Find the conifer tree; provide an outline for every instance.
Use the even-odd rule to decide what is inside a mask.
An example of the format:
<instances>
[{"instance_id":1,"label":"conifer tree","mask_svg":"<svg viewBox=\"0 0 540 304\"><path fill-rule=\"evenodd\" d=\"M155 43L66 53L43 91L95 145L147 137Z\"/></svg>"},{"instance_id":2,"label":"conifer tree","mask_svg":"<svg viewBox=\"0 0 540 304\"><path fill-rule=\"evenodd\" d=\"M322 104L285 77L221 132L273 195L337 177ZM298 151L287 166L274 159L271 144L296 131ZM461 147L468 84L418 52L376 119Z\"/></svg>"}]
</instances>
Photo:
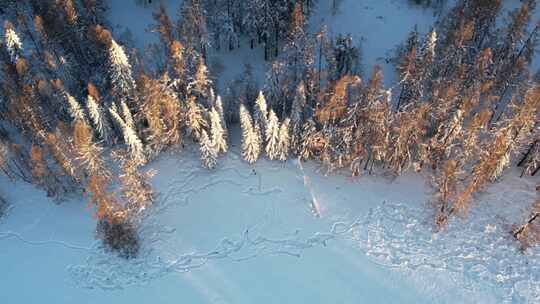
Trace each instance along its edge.
<instances>
[{"instance_id":1,"label":"conifer tree","mask_svg":"<svg viewBox=\"0 0 540 304\"><path fill-rule=\"evenodd\" d=\"M96 87L91 83L89 83L88 86L87 109L93 125L99 136L104 142L110 144L112 140L111 128L108 119L104 114L102 106L100 104L100 97Z\"/></svg>"},{"instance_id":2,"label":"conifer tree","mask_svg":"<svg viewBox=\"0 0 540 304\"><path fill-rule=\"evenodd\" d=\"M213 106L210 112L211 130L211 143L215 149L218 154L222 152L226 153L228 149L228 145L226 139L226 134L223 126L221 121L222 121L218 112Z\"/></svg>"},{"instance_id":3,"label":"conifer tree","mask_svg":"<svg viewBox=\"0 0 540 304\"><path fill-rule=\"evenodd\" d=\"M290 140L291 148L294 153L298 153L301 144L300 142L302 131L302 127L304 123L304 110L306 106L306 100L305 87L302 81L298 86L296 92L295 97L292 104L290 119L291 126L290 127Z\"/></svg>"},{"instance_id":4,"label":"conifer tree","mask_svg":"<svg viewBox=\"0 0 540 304\"><path fill-rule=\"evenodd\" d=\"M104 178L109 178L111 174L102 158L103 148L93 142L90 128L82 121L76 121L73 131L74 132L73 137L76 159L86 174L86 176L92 177L93 176L100 176Z\"/></svg>"},{"instance_id":5,"label":"conifer tree","mask_svg":"<svg viewBox=\"0 0 540 304\"><path fill-rule=\"evenodd\" d=\"M73 185L79 184L81 179L81 175L77 173L75 163L74 165L75 155L75 150L72 144L72 137L60 131L60 128L56 128L58 129L53 133L49 133L45 139L45 143L53 158L60 167L64 175L69 176Z\"/></svg>"},{"instance_id":6,"label":"conifer tree","mask_svg":"<svg viewBox=\"0 0 540 304\"><path fill-rule=\"evenodd\" d=\"M241 5L238 1L224 0L218 0L216 1L205 1L205 12L208 17L208 25L211 30L211 35L213 38L213 44L217 50L221 49L223 45L227 46L230 51L235 48L239 42L237 24L235 24L235 14L240 14L239 7Z\"/></svg>"},{"instance_id":7,"label":"conifer tree","mask_svg":"<svg viewBox=\"0 0 540 304\"><path fill-rule=\"evenodd\" d=\"M292 16L289 35L286 45L284 47L284 52L283 56L287 59L287 64L292 74L291 79L296 82L301 78L306 68L306 64L310 64L307 58L303 57L309 54L308 48L312 47L309 42L305 29L305 24L304 15L300 3L296 3Z\"/></svg>"},{"instance_id":8,"label":"conifer tree","mask_svg":"<svg viewBox=\"0 0 540 304\"><path fill-rule=\"evenodd\" d=\"M194 139L197 140L200 138L202 131L206 129L208 125L206 120L203 115L205 114L205 110L199 105L195 102L195 97L192 96L188 98L187 105L187 109L186 118L189 132Z\"/></svg>"},{"instance_id":9,"label":"conifer tree","mask_svg":"<svg viewBox=\"0 0 540 304\"><path fill-rule=\"evenodd\" d=\"M261 141L260 136L260 132L257 127L257 124L254 128L251 116L243 104L240 104L240 119L242 131L242 153L243 157L248 163L252 164L256 162L259 156L260 152Z\"/></svg>"},{"instance_id":10,"label":"conifer tree","mask_svg":"<svg viewBox=\"0 0 540 304\"><path fill-rule=\"evenodd\" d=\"M204 167L208 169L214 169L217 164L217 152L216 148L210 140L205 130L202 130L199 145L200 143L201 162Z\"/></svg>"},{"instance_id":11,"label":"conifer tree","mask_svg":"<svg viewBox=\"0 0 540 304\"><path fill-rule=\"evenodd\" d=\"M197 53L205 57L207 49L210 45L206 17L200 0L185 0L179 9L177 27L177 31L187 49L192 49Z\"/></svg>"},{"instance_id":12,"label":"conifer tree","mask_svg":"<svg viewBox=\"0 0 540 304\"><path fill-rule=\"evenodd\" d=\"M203 57L199 57L199 61L198 63L196 72L193 78L189 84L187 88L190 95L197 96L199 103L203 105L210 105L209 98L211 94L212 86L212 81L209 76L209 72Z\"/></svg>"},{"instance_id":13,"label":"conifer tree","mask_svg":"<svg viewBox=\"0 0 540 304\"><path fill-rule=\"evenodd\" d=\"M491 109L486 108L479 112L475 114L465 129L464 134L462 138L463 142L462 141L463 149L462 147L463 154L462 158L464 163L468 163L473 157L478 156L482 148L479 144L481 135L485 135L482 132L487 130L489 121L491 118Z\"/></svg>"},{"instance_id":14,"label":"conifer tree","mask_svg":"<svg viewBox=\"0 0 540 304\"><path fill-rule=\"evenodd\" d=\"M394 125L391 140L390 151L388 155L388 165L397 175L412 166L417 170L421 168L423 159L422 155L422 151L425 147L424 141L427 130L427 116L429 108L429 104L422 104L403 111L398 113Z\"/></svg>"},{"instance_id":15,"label":"conifer tree","mask_svg":"<svg viewBox=\"0 0 540 304\"><path fill-rule=\"evenodd\" d=\"M286 118L282 124L279 130L278 150L279 160L284 161L288 159L290 147L290 143L289 130L290 119Z\"/></svg>"},{"instance_id":16,"label":"conifer tree","mask_svg":"<svg viewBox=\"0 0 540 304\"><path fill-rule=\"evenodd\" d=\"M268 110L266 100L263 92L261 90L255 102L254 111L254 123L259 126L263 133L264 131L265 133L266 129L268 122Z\"/></svg>"},{"instance_id":17,"label":"conifer tree","mask_svg":"<svg viewBox=\"0 0 540 304\"><path fill-rule=\"evenodd\" d=\"M118 176L121 183L122 197L126 202L125 210L130 213L131 216L136 216L151 206L154 202L156 196L149 180L155 173L156 171L142 172L137 163L124 152L116 152L114 156L120 164L121 174Z\"/></svg>"},{"instance_id":18,"label":"conifer tree","mask_svg":"<svg viewBox=\"0 0 540 304\"><path fill-rule=\"evenodd\" d=\"M60 113L53 113L56 115L61 114L58 116L67 122L75 122L79 120L83 121L88 124L88 121L86 115L81 105L65 88L63 82L59 79L51 81L54 91L55 103L59 104L57 108Z\"/></svg>"},{"instance_id":19,"label":"conifer tree","mask_svg":"<svg viewBox=\"0 0 540 304\"><path fill-rule=\"evenodd\" d=\"M133 98L134 98L135 82L132 75L132 68L124 49L113 39L111 39L108 52L109 62L109 75L112 88L114 93L119 99L119 101L127 102L127 103L131 110L135 110L135 104ZM127 120L127 117L123 118Z\"/></svg>"},{"instance_id":20,"label":"conifer tree","mask_svg":"<svg viewBox=\"0 0 540 304\"><path fill-rule=\"evenodd\" d=\"M496 68L495 73L496 77L494 87L497 91L499 98L495 104L494 113L494 117L500 117L497 112L502 113L501 106L505 103L507 96L513 89L517 87L520 80L526 76L528 70L527 65L530 64L531 56L538 45L538 41L540 32L540 23L537 23L526 39L523 38L527 35L527 28L531 17L536 5L536 1L531 0L527 0L522 2L521 6L510 13L510 22L504 30L505 36L503 42L498 45L494 52L494 61L499 63Z\"/></svg>"},{"instance_id":21,"label":"conifer tree","mask_svg":"<svg viewBox=\"0 0 540 304\"><path fill-rule=\"evenodd\" d=\"M303 128L301 140L300 152L299 156L301 160L307 160L312 159L314 155L313 152L313 147L315 144L315 136L317 132L316 126L313 120L309 119L304 123Z\"/></svg>"},{"instance_id":22,"label":"conifer tree","mask_svg":"<svg viewBox=\"0 0 540 304\"><path fill-rule=\"evenodd\" d=\"M187 92L186 90L188 81L187 80L187 66L185 52L185 48L179 40L175 40L171 42L169 49L170 52L169 57L169 74L173 81L173 86L177 91L179 96L184 96Z\"/></svg>"},{"instance_id":23,"label":"conifer tree","mask_svg":"<svg viewBox=\"0 0 540 304\"><path fill-rule=\"evenodd\" d=\"M86 116L79 103L73 96L66 92L65 93L65 98L69 106L68 108L71 115L74 121L76 121L80 120L86 122L84 123L88 123L86 117Z\"/></svg>"},{"instance_id":24,"label":"conifer tree","mask_svg":"<svg viewBox=\"0 0 540 304\"><path fill-rule=\"evenodd\" d=\"M146 163L146 159L145 150L143 145L140 139L135 131L129 122L125 121L118 113L114 105L109 108L109 112L115 120L118 125L121 129L123 135L124 141L128 146L132 159L136 161L140 165Z\"/></svg>"},{"instance_id":25,"label":"conifer tree","mask_svg":"<svg viewBox=\"0 0 540 304\"><path fill-rule=\"evenodd\" d=\"M179 144L182 138L182 124L184 121L180 102L173 88L169 86L170 80L166 72L159 80L151 78L142 72L138 80L139 93L142 102L141 106L141 110L138 114L145 118L138 118L146 122L147 127L142 130L142 136L147 144L152 154L156 155L161 151L167 147Z\"/></svg>"},{"instance_id":26,"label":"conifer tree","mask_svg":"<svg viewBox=\"0 0 540 304\"><path fill-rule=\"evenodd\" d=\"M227 133L227 120L226 120L221 96L218 95L215 101L215 107L219 115L223 129L224 129L225 133Z\"/></svg>"},{"instance_id":27,"label":"conifer tree","mask_svg":"<svg viewBox=\"0 0 540 304\"><path fill-rule=\"evenodd\" d=\"M4 27L4 40L5 46L9 54L11 61L11 63L15 64L23 52L23 48L22 44L21 39L15 30L11 22L5 20Z\"/></svg>"},{"instance_id":28,"label":"conifer tree","mask_svg":"<svg viewBox=\"0 0 540 304\"><path fill-rule=\"evenodd\" d=\"M401 89L396 108L399 110L403 104L407 104L414 100L418 97L414 87L418 85L414 76L417 74L418 65L418 33L416 29L410 34L406 43L405 48L402 52L398 69L400 79Z\"/></svg>"},{"instance_id":29,"label":"conifer tree","mask_svg":"<svg viewBox=\"0 0 540 304\"><path fill-rule=\"evenodd\" d=\"M390 125L391 121L390 114L390 102L391 96L390 92L385 92L383 98L368 101L366 109L366 116L360 132L362 135L360 138L368 155L365 164L365 169L369 167L369 171L371 174L375 162L382 163L386 158L390 144Z\"/></svg>"},{"instance_id":30,"label":"conifer tree","mask_svg":"<svg viewBox=\"0 0 540 304\"><path fill-rule=\"evenodd\" d=\"M279 138L279 121L276 115L272 109L269 112L268 124L266 130L265 136L266 140L266 146L265 150L268 157L271 160L277 159L279 156L278 144Z\"/></svg>"}]
</instances>

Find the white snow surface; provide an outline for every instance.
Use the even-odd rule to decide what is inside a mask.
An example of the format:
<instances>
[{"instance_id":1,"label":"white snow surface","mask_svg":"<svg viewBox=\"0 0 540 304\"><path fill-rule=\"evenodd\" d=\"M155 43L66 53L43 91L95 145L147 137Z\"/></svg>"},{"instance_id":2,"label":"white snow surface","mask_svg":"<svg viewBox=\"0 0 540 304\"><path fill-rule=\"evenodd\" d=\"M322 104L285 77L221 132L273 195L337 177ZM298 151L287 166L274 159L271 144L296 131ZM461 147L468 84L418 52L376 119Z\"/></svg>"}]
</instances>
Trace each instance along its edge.
<instances>
[{"instance_id":1,"label":"white snow surface","mask_svg":"<svg viewBox=\"0 0 540 304\"><path fill-rule=\"evenodd\" d=\"M0 303L251 303L540 303L540 247L521 254L509 233L512 224L522 221L537 194L532 191L540 179L518 178L518 172L511 172L479 196L469 217L465 220L455 219L443 233L433 232L433 210L428 206L432 191L423 175L407 174L395 179L382 175L351 178L347 172L337 172L326 176L317 163L273 162L261 158L253 167L242 161L239 151L240 139L237 130L233 132L231 152L220 158L218 168L212 172L201 168L195 144L181 152L166 152L148 166L159 171L153 181L160 198L149 211L140 228L142 247L140 258L126 261L105 250L93 237L96 224L83 197L76 196L59 204L47 199L45 193L21 182L13 183L0 176L2 193L11 204L7 216L0 219ZM432 11L414 8L399 0L344 0L339 15L331 16L323 3L313 18L313 31L323 19L331 33L351 33L357 39L362 39L365 71L368 75L374 63L383 65L387 85L393 81L393 67L384 61L417 23L423 33L436 21ZM146 43L156 40L155 34L145 32L151 21L151 9L133 5L134 1L110 0L112 23L116 28L115 35L129 27L134 44L142 50ZM239 73L244 62L253 65L261 85L266 67L261 50L249 51L246 44L241 50L211 54L224 65L219 77L220 87ZM164 1L175 18L179 0Z\"/></svg>"},{"instance_id":2,"label":"white snow surface","mask_svg":"<svg viewBox=\"0 0 540 304\"><path fill-rule=\"evenodd\" d=\"M480 197L479 206L466 221L456 219L444 233L433 233L431 209L425 206L432 192L420 175L408 174L393 180L385 176L350 178L346 172L324 176L315 163L299 163L293 160L283 163L261 159L252 167L242 161L237 147L233 146L230 153L220 159L218 169L211 171L201 168L195 147L181 152L167 152L149 166L160 172L152 182L161 195L140 227L142 246L140 258L127 261L108 252L92 238L95 223L83 199L77 198L57 204L45 198L45 193L23 183L9 184L6 197L13 205L0 224L0 257L2 303L200 303L534 303L540 300L540 251L535 249L521 254L508 233L510 225L520 218L504 210L505 204L522 205L523 213L536 194L530 191L535 182L511 174Z\"/></svg>"}]
</instances>

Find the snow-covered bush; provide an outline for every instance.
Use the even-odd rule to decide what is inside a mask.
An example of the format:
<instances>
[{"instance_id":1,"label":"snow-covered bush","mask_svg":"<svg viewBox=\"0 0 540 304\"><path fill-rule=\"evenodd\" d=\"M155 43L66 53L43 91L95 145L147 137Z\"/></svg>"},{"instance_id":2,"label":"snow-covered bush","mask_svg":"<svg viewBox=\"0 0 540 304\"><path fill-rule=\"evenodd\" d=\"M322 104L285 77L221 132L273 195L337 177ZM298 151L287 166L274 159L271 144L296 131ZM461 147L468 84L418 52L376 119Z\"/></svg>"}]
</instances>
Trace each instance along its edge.
<instances>
[{"instance_id":1,"label":"snow-covered bush","mask_svg":"<svg viewBox=\"0 0 540 304\"><path fill-rule=\"evenodd\" d=\"M123 217L117 216L111 216L99 220L96 229L97 237L102 240L106 248L118 253L119 256L127 259L134 258L138 255L140 247L140 243L135 226Z\"/></svg>"}]
</instances>

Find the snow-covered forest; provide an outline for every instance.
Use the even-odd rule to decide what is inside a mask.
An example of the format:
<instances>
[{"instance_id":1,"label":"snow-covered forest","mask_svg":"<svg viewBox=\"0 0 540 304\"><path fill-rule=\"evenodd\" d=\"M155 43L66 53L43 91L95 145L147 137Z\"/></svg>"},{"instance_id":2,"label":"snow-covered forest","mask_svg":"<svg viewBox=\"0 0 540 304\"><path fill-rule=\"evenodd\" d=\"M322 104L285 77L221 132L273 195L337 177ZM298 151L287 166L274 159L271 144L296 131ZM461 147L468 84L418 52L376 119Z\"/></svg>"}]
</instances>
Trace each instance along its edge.
<instances>
[{"instance_id":1,"label":"snow-covered forest","mask_svg":"<svg viewBox=\"0 0 540 304\"><path fill-rule=\"evenodd\" d=\"M134 302L179 303L538 303L540 297L540 9L535 0L161 0L0 0L0 206L0 298L7 296L7 303L115 303Z\"/></svg>"}]
</instances>

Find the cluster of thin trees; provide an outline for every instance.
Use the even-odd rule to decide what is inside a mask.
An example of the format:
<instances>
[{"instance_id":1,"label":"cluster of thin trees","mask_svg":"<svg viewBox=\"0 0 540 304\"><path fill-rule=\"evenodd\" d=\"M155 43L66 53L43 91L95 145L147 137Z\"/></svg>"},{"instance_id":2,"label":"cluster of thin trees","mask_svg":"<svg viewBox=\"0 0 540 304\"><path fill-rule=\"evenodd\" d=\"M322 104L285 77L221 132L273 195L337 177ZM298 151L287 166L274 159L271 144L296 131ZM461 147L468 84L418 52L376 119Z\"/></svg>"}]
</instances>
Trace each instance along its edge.
<instances>
[{"instance_id":1,"label":"cluster of thin trees","mask_svg":"<svg viewBox=\"0 0 540 304\"><path fill-rule=\"evenodd\" d=\"M202 166L211 169L218 167L219 155L228 152L229 126L239 122L242 130L242 156L251 165L264 155L269 159L284 161L292 157L304 160L320 160L328 171L349 167L353 175L383 171L398 175L410 170L427 172L432 176L437 192L433 200L437 226L442 229L453 216L467 215L474 195L499 178L513 162L521 167L522 175L535 175L540 169L539 115L540 87L529 69L539 38L539 25L530 23L536 1L524 1L519 8L511 12L502 26L497 26L501 11L501 1L478 1L462 0L424 37L414 30L401 48L397 62L398 83L393 88L384 88L382 70L376 66L367 81L360 77L360 48L353 43L351 36L330 37L324 28L314 34L307 32L307 20L316 3L308 0L286 1L185 0L178 10L178 20L174 21L163 6L155 12L152 28L159 36L159 43L152 44L144 55L130 51L114 38L108 23L106 0L38 0L22 1L0 0L6 20L0 50L0 170L10 178L28 181L46 190L49 196L56 197L79 191L85 194L99 219L98 233L107 245L127 257L135 256L138 249L136 226L156 197L148 179L154 172L146 172L143 166L166 149L179 148L192 141L199 146ZM273 60L264 85L258 89L248 66L242 77L232 83L223 99L214 92L214 84L206 63L210 46L237 48L243 35L252 48L262 43L266 60ZM539 238L539 208L537 202L524 224L516 226L512 234L526 246L534 244Z\"/></svg>"}]
</instances>

